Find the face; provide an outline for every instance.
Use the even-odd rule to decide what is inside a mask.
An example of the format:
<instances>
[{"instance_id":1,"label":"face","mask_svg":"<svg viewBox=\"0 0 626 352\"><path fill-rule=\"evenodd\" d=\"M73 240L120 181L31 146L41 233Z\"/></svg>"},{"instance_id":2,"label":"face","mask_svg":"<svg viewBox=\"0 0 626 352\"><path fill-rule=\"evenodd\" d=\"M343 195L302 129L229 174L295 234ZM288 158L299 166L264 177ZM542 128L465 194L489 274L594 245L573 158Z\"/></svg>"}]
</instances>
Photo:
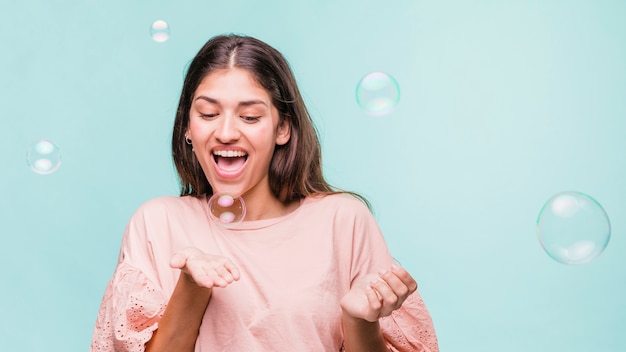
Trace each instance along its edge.
<instances>
[{"instance_id":1,"label":"face","mask_svg":"<svg viewBox=\"0 0 626 352\"><path fill-rule=\"evenodd\" d=\"M194 94L189 115L189 124L186 136L191 140L197 158L206 176L214 191L237 195L261 197L273 197L269 187L268 172L275 146L287 143L290 137L288 123L280 123L278 111L272 103L269 93L261 87L247 70L236 68L213 71L201 81Z\"/></svg>"}]
</instances>

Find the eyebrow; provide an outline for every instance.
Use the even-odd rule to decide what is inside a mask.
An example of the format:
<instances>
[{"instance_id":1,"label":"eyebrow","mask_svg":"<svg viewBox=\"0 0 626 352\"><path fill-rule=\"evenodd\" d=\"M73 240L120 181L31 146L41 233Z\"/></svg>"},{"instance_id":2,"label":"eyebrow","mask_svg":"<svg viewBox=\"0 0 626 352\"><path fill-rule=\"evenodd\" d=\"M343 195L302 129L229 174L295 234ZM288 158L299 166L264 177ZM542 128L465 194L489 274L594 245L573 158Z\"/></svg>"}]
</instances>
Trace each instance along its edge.
<instances>
[{"instance_id":1,"label":"eyebrow","mask_svg":"<svg viewBox=\"0 0 626 352\"><path fill-rule=\"evenodd\" d=\"M267 106L267 105L264 101L260 100L256 100L252 99L254 100L239 101L238 106L250 106L259 104ZM210 103L220 105L220 102L216 99L210 97L204 96L199 96L193 101L200 100L204 100Z\"/></svg>"}]
</instances>

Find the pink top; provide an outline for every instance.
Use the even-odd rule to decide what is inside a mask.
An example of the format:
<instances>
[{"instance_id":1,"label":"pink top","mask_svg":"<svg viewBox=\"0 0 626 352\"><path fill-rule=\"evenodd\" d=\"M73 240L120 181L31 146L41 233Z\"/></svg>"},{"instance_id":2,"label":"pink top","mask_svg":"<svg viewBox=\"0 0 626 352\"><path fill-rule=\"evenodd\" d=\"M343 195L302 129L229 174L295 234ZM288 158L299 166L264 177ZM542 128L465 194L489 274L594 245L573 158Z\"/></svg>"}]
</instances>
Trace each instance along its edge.
<instances>
[{"instance_id":1,"label":"pink top","mask_svg":"<svg viewBox=\"0 0 626 352\"><path fill-rule=\"evenodd\" d=\"M146 343L158 327L159 321L176 284L180 271L168 265L173 252L192 245L206 252L229 257L241 270L241 278L225 288L215 288L204 316L194 351L340 351L343 343L340 300L348 291L352 281L363 275L390 268L393 261L379 228L367 207L355 198L345 195L305 198L298 209L284 217L240 223L236 229L225 229L209 220L206 198L182 197L161 197L147 202L139 208L130 221L124 234L118 265L106 289L94 330L91 351L144 351ZM380 319L381 329L391 351L439 351L431 318L419 294L415 291L391 316Z\"/></svg>"}]
</instances>

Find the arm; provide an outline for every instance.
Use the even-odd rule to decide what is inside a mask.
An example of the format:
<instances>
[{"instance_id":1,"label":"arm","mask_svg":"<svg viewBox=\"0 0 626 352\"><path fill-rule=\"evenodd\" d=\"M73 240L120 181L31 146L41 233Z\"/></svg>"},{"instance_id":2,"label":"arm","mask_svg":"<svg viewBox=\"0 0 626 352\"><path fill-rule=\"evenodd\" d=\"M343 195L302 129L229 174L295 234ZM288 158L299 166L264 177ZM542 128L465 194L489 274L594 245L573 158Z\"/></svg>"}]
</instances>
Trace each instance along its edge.
<instances>
[{"instance_id":1,"label":"arm","mask_svg":"<svg viewBox=\"0 0 626 352\"><path fill-rule=\"evenodd\" d=\"M344 343L345 351L382 352L388 352L386 345L381 332L380 326L378 321L372 322L362 319L353 317L344 312L342 316L342 323L344 334Z\"/></svg>"},{"instance_id":2,"label":"arm","mask_svg":"<svg viewBox=\"0 0 626 352\"><path fill-rule=\"evenodd\" d=\"M388 352L380 327L378 319L389 315L395 310L401 307L405 299L417 289L417 284L410 274L403 269L394 265L391 269L377 274L370 274L358 279L348 293L341 300L342 314L342 324L344 331L344 343L346 352L359 351Z\"/></svg>"},{"instance_id":3,"label":"arm","mask_svg":"<svg viewBox=\"0 0 626 352\"><path fill-rule=\"evenodd\" d=\"M174 254L170 263L170 267L181 269L181 273L176 286L157 329L150 340L146 345L146 352L176 351L187 352L193 352L203 317L211 296L213 287L225 287L234 281L240 278L239 270L230 260L224 257L206 254L195 248L188 248Z\"/></svg>"},{"instance_id":4,"label":"arm","mask_svg":"<svg viewBox=\"0 0 626 352\"><path fill-rule=\"evenodd\" d=\"M196 340L198 336L200 325L211 295L212 289L198 286L189 275L182 272L157 329L146 346L146 352L171 351L188 351L193 352Z\"/></svg>"}]
</instances>

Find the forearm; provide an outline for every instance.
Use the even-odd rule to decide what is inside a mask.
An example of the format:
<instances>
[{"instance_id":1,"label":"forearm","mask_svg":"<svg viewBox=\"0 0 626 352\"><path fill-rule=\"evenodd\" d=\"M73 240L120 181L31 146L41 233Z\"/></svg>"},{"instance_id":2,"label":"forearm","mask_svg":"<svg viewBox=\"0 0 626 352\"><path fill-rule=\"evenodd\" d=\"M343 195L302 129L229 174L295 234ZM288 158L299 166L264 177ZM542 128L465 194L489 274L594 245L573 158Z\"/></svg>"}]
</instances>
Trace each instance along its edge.
<instances>
[{"instance_id":1,"label":"forearm","mask_svg":"<svg viewBox=\"0 0 626 352\"><path fill-rule=\"evenodd\" d=\"M359 318L355 318L348 315L344 312L342 316L342 323L344 335L344 346L346 352L389 352L382 335L378 321L374 322L370 322Z\"/></svg>"},{"instance_id":2,"label":"forearm","mask_svg":"<svg viewBox=\"0 0 626 352\"><path fill-rule=\"evenodd\" d=\"M157 329L146 346L146 352L169 352L173 351L188 352L193 352L195 347L195 343L199 333L200 325L211 295L211 289L200 287L196 284L183 273L181 273L180 277Z\"/></svg>"}]
</instances>

